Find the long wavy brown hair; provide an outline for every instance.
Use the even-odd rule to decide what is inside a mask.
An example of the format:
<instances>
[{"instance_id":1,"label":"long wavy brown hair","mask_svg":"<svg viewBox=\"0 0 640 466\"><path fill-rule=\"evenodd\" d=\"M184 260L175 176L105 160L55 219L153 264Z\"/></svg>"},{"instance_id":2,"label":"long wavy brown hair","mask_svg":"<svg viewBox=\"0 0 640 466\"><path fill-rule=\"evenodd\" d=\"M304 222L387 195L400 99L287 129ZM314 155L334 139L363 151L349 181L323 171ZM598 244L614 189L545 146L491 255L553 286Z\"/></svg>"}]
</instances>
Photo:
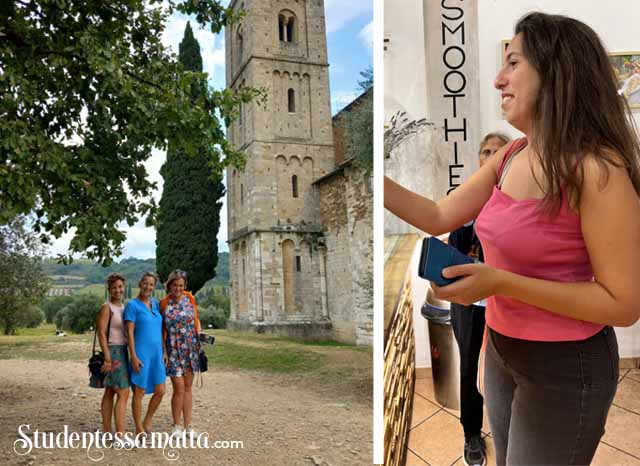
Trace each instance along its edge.
<instances>
[{"instance_id":1,"label":"long wavy brown hair","mask_svg":"<svg viewBox=\"0 0 640 466\"><path fill-rule=\"evenodd\" d=\"M545 195L541 208L551 215L557 214L561 206L564 187L574 209L579 205L584 175L582 161L585 156L592 154L603 169L602 187L608 182L609 173L607 162L627 169L636 192L640 194L640 150L637 131L626 99L618 93L618 82L611 61L597 34L587 25L570 17L535 12L523 16L516 25L515 34L522 33L523 54L539 74L541 82L539 93L533 113L533 132L531 144L539 160L546 178ZM540 180L535 181L542 187Z\"/></svg>"}]
</instances>

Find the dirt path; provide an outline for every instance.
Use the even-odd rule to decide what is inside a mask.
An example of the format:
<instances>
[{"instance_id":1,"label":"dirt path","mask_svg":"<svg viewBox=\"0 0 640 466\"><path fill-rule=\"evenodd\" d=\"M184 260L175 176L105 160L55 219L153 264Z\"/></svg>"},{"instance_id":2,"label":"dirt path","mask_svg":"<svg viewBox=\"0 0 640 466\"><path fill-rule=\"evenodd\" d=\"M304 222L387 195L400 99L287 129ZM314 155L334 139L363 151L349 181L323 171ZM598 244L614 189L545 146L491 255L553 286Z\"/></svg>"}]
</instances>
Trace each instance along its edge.
<instances>
[{"instance_id":1,"label":"dirt path","mask_svg":"<svg viewBox=\"0 0 640 466\"><path fill-rule=\"evenodd\" d=\"M200 432L209 432L211 440L243 441L243 449L181 449L177 461L167 460L168 452L160 449L138 449L130 451L102 450L91 449L91 456L96 458L104 451L104 459L93 464L83 449L34 449L26 457L14 454L13 445L18 437L18 426L29 423L32 430L58 433L68 424L70 432L94 432L100 425L99 407L102 391L89 388L86 366L82 363L38 360L4 359L0 364L0 465L98 465L146 466L167 464L233 466L370 466L372 457L371 399L361 400L350 392L337 396L335 390L314 389L298 376L265 374L239 370L223 370L216 368L204 376L204 388L194 388L194 427ZM155 417L154 430L169 432L171 384L167 381L167 393ZM134 429L129 409L128 430Z\"/></svg>"}]
</instances>

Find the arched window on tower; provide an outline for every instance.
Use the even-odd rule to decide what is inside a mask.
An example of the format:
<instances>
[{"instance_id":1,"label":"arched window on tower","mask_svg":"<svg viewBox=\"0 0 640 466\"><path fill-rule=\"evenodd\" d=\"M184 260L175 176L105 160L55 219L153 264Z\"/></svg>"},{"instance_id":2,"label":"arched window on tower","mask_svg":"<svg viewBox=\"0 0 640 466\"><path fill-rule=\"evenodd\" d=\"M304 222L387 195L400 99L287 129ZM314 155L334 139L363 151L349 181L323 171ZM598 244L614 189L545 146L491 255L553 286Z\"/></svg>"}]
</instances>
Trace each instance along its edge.
<instances>
[{"instance_id":1,"label":"arched window on tower","mask_svg":"<svg viewBox=\"0 0 640 466\"><path fill-rule=\"evenodd\" d=\"M297 175L293 175L291 181L292 179L292 197L294 198L298 198L298 179Z\"/></svg>"},{"instance_id":2,"label":"arched window on tower","mask_svg":"<svg viewBox=\"0 0 640 466\"><path fill-rule=\"evenodd\" d=\"M292 16L288 18L288 19L286 27L286 32L287 42L294 42L295 19L296 18Z\"/></svg>"},{"instance_id":3,"label":"arched window on tower","mask_svg":"<svg viewBox=\"0 0 640 466\"><path fill-rule=\"evenodd\" d=\"M295 113L295 91L291 88L289 88L287 93L288 97L288 112L291 113Z\"/></svg>"},{"instance_id":4,"label":"arched window on tower","mask_svg":"<svg viewBox=\"0 0 640 466\"><path fill-rule=\"evenodd\" d=\"M278 18L279 34L279 40L281 41L285 41L286 33L286 19L284 15L280 14Z\"/></svg>"},{"instance_id":5,"label":"arched window on tower","mask_svg":"<svg viewBox=\"0 0 640 466\"><path fill-rule=\"evenodd\" d=\"M291 43L295 42L296 36L296 18L294 13L288 10L284 10L279 13L278 18L278 28L279 40L282 42L286 42Z\"/></svg>"}]
</instances>

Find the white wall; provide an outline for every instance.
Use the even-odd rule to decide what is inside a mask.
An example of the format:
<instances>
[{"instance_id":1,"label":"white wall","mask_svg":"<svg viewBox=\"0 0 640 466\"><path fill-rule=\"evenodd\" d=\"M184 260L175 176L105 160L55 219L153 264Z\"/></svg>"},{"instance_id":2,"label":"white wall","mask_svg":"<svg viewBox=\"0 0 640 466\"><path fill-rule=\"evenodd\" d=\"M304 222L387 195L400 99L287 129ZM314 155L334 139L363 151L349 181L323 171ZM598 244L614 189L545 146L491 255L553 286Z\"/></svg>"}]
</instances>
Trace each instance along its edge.
<instances>
[{"instance_id":1,"label":"white wall","mask_svg":"<svg viewBox=\"0 0 640 466\"><path fill-rule=\"evenodd\" d=\"M480 102L481 106L481 134L500 130L515 138L520 134L500 117L499 92L492 86L495 76L501 65L501 41L512 38L515 25L518 19L528 12L534 11L571 16L591 26L601 38L609 52L640 51L640 37L637 32L640 15L640 0L609 0L605 2L598 0L478 0ZM384 57L385 75L385 123L399 109L404 109L412 120L427 117L425 58L423 47L424 30L422 0L385 0L385 37L390 39L389 48ZM412 263L414 274L414 327L416 338L416 367L428 367L430 363L428 339L425 322L419 313L426 294L426 282L415 275L419 251L419 242ZM616 328L621 357L640 357L640 322L631 328ZM640 112L633 113L636 125L640 126Z\"/></svg>"},{"instance_id":2,"label":"white wall","mask_svg":"<svg viewBox=\"0 0 640 466\"><path fill-rule=\"evenodd\" d=\"M409 120L418 120L426 117L427 113L426 101L425 60L422 0L384 0L384 38L389 40L384 56L384 106L385 122L400 109L406 111Z\"/></svg>"},{"instance_id":3,"label":"white wall","mask_svg":"<svg viewBox=\"0 0 640 466\"><path fill-rule=\"evenodd\" d=\"M604 2L600 0L540 0L536 1L518 0L479 0L479 22L480 94L481 108L483 112L482 127L483 134L500 129L515 138L521 134L500 117L500 100L499 93L493 86L494 79L501 65L501 40L512 39L514 29L518 20L527 13L533 11L540 11L545 13L566 15L582 21L594 29L601 39L609 52L632 51L640 51L640 37L638 33L638 21L640 17L640 1L632 0L608 0ZM640 126L640 112L636 111L634 117L636 124Z\"/></svg>"}]
</instances>

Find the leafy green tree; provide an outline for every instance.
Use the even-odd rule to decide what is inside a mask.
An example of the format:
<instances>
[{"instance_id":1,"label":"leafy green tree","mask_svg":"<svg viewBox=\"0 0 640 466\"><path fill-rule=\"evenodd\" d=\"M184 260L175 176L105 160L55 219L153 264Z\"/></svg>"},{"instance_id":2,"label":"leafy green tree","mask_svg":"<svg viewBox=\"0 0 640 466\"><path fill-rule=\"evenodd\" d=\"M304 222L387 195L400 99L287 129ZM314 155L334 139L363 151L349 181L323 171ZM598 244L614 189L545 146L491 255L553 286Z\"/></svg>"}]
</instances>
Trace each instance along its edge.
<instances>
[{"instance_id":1,"label":"leafy green tree","mask_svg":"<svg viewBox=\"0 0 640 466\"><path fill-rule=\"evenodd\" d=\"M204 144L199 154L190 156L181 149L170 145L166 161L161 170L164 182L157 219L156 255L157 269L162 282L166 281L171 271L175 269L188 271L187 288L194 293L200 289L206 281L215 276L218 255L216 239L220 224L219 213L222 205L221 200L225 192L220 174L212 177L206 168L210 161ZM179 60L184 69L197 73L202 72L202 59L199 45L192 31L188 22L179 49ZM194 82L191 90L194 101L198 100L204 91L204 86Z\"/></svg>"},{"instance_id":2,"label":"leafy green tree","mask_svg":"<svg viewBox=\"0 0 640 466\"><path fill-rule=\"evenodd\" d=\"M56 313L54 318L54 322L56 326L57 329L61 329L63 328L63 324L66 314L66 310L67 310L66 306L65 306Z\"/></svg>"},{"instance_id":3,"label":"leafy green tree","mask_svg":"<svg viewBox=\"0 0 640 466\"><path fill-rule=\"evenodd\" d=\"M44 299L41 305L41 308L45 314L45 318L47 323L54 323L56 314L63 308L67 305L72 301L72 296L54 296L52 297L48 297Z\"/></svg>"},{"instance_id":4,"label":"leafy green tree","mask_svg":"<svg viewBox=\"0 0 640 466\"><path fill-rule=\"evenodd\" d=\"M23 310L21 314L21 319L20 327L35 328L39 326L45 319L44 313L41 308L35 305L27 305Z\"/></svg>"},{"instance_id":5,"label":"leafy green tree","mask_svg":"<svg viewBox=\"0 0 640 466\"><path fill-rule=\"evenodd\" d=\"M227 295L221 293L219 294L210 294L203 296L202 300L198 301L202 306L218 308L222 309L226 311L230 311L230 297Z\"/></svg>"},{"instance_id":6,"label":"leafy green tree","mask_svg":"<svg viewBox=\"0 0 640 466\"><path fill-rule=\"evenodd\" d=\"M177 10L184 14L193 15L198 23L215 32L240 17L219 0L120 0L98 1L72 0L4 0L0 9L0 224L6 224L20 214L36 213L34 228L44 242L73 230L69 254L80 252L107 265L121 253L125 235L118 225L125 221L130 226L146 215L152 224L156 207L151 195L155 186L148 178L144 164L150 156L152 148L179 150L186 154L206 157L208 170L218 177L228 164L242 165L244 156L225 139L224 127L237 117L240 103L247 102L261 93L253 88L238 93L228 90L213 90L205 86L206 74L185 69L160 41L170 14ZM192 92L194 86L202 90L195 99Z\"/></svg>"},{"instance_id":7,"label":"leafy green tree","mask_svg":"<svg viewBox=\"0 0 640 466\"><path fill-rule=\"evenodd\" d=\"M358 81L358 85L363 92L365 92L372 88L374 83L374 79L373 68L370 66L363 71L359 72L362 80Z\"/></svg>"},{"instance_id":8,"label":"leafy green tree","mask_svg":"<svg viewBox=\"0 0 640 466\"><path fill-rule=\"evenodd\" d=\"M349 113L346 124L347 144L349 148L350 156L354 158L354 162L362 169L371 175L373 168L373 71L371 67L359 73L363 79L357 82L364 94L359 97L360 103Z\"/></svg>"},{"instance_id":9,"label":"leafy green tree","mask_svg":"<svg viewBox=\"0 0 640 466\"><path fill-rule=\"evenodd\" d=\"M217 307L208 307L204 306L198 308L198 316L202 325L203 329L207 329L211 325L212 328L221 329L226 328L226 323L229 318L230 314L229 310Z\"/></svg>"},{"instance_id":10,"label":"leafy green tree","mask_svg":"<svg viewBox=\"0 0 640 466\"><path fill-rule=\"evenodd\" d=\"M42 269L41 263L42 247L37 238L26 226L26 218L18 217L8 224L0 226L0 276L2 280L0 287L0 321L5 335L14 334L17 328L28 325L32 320L31 309L41 302L49 288L49 280Z\"/></svg>"},{"instance_id":11,"label":"leafy green tree","mask_svg":"<svg viewBox=\"0 0 640 466\"><path fill-rule=\"evenodd\" d=\"M78 294L73 296L72 301L60 311L56 317L56 325L66 330L69 330L75 333L83 333L91 328L95 329L98 312L103 302L101 298L97 296L89 294Z\"/></svg>"}]
</instances>

